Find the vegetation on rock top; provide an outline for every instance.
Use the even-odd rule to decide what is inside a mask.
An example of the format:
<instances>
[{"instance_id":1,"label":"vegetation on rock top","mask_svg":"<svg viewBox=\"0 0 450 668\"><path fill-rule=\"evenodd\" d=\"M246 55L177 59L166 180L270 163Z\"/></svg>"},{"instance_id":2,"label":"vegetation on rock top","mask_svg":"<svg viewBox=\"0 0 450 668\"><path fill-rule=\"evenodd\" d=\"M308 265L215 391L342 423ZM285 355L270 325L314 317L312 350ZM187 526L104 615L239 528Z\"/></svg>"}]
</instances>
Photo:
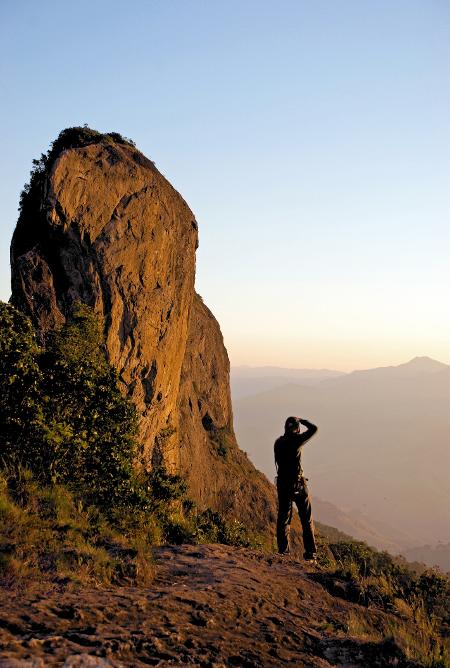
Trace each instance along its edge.
<instances>
[{"instance_id":1,"label":"vegetation on rock top","mask_svg":"<svg viewBox=\"0 0 450 668\"><path fill-rule=\"evenodd\" d=\"M42 153L39 159L33 159L33 167L30 174L30 180L24 187L20 195L19 208L20 213L23 214L27 209L32 211L40 197L41 191L40 187L46 175L58 156L65 150L72 148L80 148L94 144L116 144L135 147L135 143L130 139L124 137L120 134L116 132L102 133L85 125L72 127L67 128L61 131L57 138L52 142L49 149L46 153Z\"/></svg>"}]
</instances>

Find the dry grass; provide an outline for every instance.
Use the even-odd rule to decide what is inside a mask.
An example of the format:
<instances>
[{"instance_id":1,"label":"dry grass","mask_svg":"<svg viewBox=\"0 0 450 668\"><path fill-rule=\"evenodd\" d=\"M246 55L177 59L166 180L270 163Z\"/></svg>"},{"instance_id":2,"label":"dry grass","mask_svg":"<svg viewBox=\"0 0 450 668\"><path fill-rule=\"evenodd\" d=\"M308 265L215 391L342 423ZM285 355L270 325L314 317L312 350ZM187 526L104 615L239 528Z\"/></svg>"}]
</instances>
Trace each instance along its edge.
<instances>
[{"instance_id":1,"label":"dry grass","mask_svg":"<svg viewBox=\"0 0 450 668\"><path fill-rule=\"evenodd\" d=\"M149 584L153 576L151 546L155 541L156 528L150 525L133 526L129 531L116 529L94 508L84 508L65 487L57 485L50 487L40 487L26 470L13 485L8 486L5 476L0 478L0 584L7 587L24 587L37 579L55 583L77 583L98 586L113 583Z\"/></svg>"},{"instance_id":2,"label":"dry grass","mask_svg":"<svg viewBox=\"0 0 450 668\"><path fill-rule=\"evenodd\" d=\"M343 541L329 546L334 558L334 565L324 567L328 572L322 579L332 593L362 605L360 614L351 613L348 620L347 634L364 642L395 645L407 659L414 661L427 668L450 668L450 653L448 627L449 611L449 581L440 573L430 569L417 573L402 562L396 561L386 553L380 553L357 541Z\"/></svg>"},{"instance_id":3,"label":"dry grass","mask_svg":"<svg viewBox=\"0 0 450 668\"><path fill-rule=\"evenodd\" d=\"M380 642L383 638L383 634L378 630L373 625L362 611L359 615L355 614L352 610L349 614L347 624L347 634L352 637L365 641Z\"/></svg>"},{"instance_id":4,"label":"dry grass","mask_svg":"<svg viewBox=\"0 0 450 668\"><path fill-rule=\"evenodd\" d=\"M362 608L360 614L356 615L353 611L348 615L347 630L348 635L365 642L384 643L391 641L401 649L407 659L417 662L425 668L450 668L450 657L444 640L440 637L435 623L428 618L423 609L417 608L413 613L413 618L408 622L403 619L396 619L393 615L375 619L368 617Z\"/></svg>"}]
</instances>

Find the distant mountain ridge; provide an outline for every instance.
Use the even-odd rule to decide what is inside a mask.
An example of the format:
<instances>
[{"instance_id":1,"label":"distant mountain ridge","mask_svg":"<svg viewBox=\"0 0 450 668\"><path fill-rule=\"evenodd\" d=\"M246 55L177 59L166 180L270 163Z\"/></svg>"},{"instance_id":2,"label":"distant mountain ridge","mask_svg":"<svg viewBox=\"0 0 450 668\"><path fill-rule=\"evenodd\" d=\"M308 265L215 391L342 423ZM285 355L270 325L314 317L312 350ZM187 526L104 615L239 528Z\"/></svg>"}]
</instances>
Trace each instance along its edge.
<instances>
[{"instance_id":1,"label":"distant mountain ridge","mask_svg":"<svg viewBox=\"0 0 450 668\"><path fill-rule=\"evenodd\" d=\"M414 358L405 363L395 366L384 366L371 369L357 370L345 375L345 381L352 381L356 379L370 379L370 381L377 379L385 379L389 378L398 379L408 379L423 375L434 374L450 370L450 365L441 362L425 356ZM340 376L337 380L344 380L344 377Z\"/></svg>"},{"instance_id":2,"label":"distant mountain ridge","mask_svg":"<svg viewBox=\"0 0 450 668\"><path fill-rule=\"evenodd\" d=\"M321 379L330 377L348 375L344 372L335 370L325 369L292 368L273 366L254 367L245 365L231 367L233 374L237 377L280 377L303 378L308 378Z\"/></svg>"},{"instance_id":3,"label":"distant mountain ridge","mask_svg":"<svg viewBox=\"0 0 450 668\"><path fill-rule=\"evenodd\" d=\"M383 366L370 369L363 369L346 372L328 369L288 368L273 366L254 367L245 365L230 367L231 376L232 395L234 400L268 391L292 383L309 387L327 383L355 383L369 379L372 383L376 380L385 380L389 378L396 380L408 379L423 375L450 372L450 365L441 362L426 356L417 356L405 363L395 366Z\"/></svg>"},{"instance_id":4,"label":"distant mountain ridge","mask_svg":"<svg viewBox=\"0 0 450 668\"><path fill-rule=\"evenodd\" d=\"M339 378L346 375L344 372L334 370L322 369L300 369L269 366L259 367L239 366L230 368L231 389L233 398L237 399L280 387L290 382L294 382L302 385L313 386L326 380Z\"/></svg>"}]
</instances>

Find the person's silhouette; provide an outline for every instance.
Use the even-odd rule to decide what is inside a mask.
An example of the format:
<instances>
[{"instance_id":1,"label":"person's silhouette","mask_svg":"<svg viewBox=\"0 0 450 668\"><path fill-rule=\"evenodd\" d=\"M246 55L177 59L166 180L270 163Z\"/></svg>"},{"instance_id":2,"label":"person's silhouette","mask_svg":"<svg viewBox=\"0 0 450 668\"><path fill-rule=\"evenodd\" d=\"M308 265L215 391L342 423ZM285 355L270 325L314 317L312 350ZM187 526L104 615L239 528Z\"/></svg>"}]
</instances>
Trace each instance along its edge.
<instances>
[{"instance_id":1,"label":"person's silhouette","mask_svg":"<svg viewBox=\"0 0 450 668\"><path fill-rule=\"evenodd\" d=\"M318 428L307 420L296 417L288 417L285 423L285 433L276 440L274 447L275 461L277 472L278 511L277 528L277 540L279 553L288 554L290 550L289 539L293 502L297 505L303 531L304 558L309 561L314 561L316 557L316 547L309 492L303 472L301 460L301 454L302 446L316 433ZM306 426L307 430L300 434L300 425Z\"/></svg>"}]
</instances>

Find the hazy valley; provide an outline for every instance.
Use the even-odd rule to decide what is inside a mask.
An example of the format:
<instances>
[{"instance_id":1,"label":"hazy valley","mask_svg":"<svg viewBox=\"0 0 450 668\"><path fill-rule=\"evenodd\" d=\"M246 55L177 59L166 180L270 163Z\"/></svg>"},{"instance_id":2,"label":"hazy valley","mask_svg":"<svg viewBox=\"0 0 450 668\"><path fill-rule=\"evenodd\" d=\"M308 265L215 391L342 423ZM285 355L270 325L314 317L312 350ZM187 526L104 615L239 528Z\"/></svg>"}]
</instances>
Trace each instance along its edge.
<instances>
[{"instance_id":1,"label":"hazy valley","mask_svg":"<svg viewBox=\"0 0 450 668\"><path fill-rule=\"evenodd\" d=\"M296 370L232 368L232 385L235 426L239 443L258 467L271 479L275 476L272 448L274 439L280 434L285 417L290 414L305 416L319 425L319 433L304 449L304 465L316 503L316 515L318 519L381 548L404 552L428 544L448 543L450 539L450 415L448 408L450 397L450 366L428 358L416 358L401 366L358 371L345 375L326 371L313 373ZM430 555L431 560L445 551L442 546L439 552ZM426 549L419 552L424 559Z\"/></svg>"}]
</instances>

